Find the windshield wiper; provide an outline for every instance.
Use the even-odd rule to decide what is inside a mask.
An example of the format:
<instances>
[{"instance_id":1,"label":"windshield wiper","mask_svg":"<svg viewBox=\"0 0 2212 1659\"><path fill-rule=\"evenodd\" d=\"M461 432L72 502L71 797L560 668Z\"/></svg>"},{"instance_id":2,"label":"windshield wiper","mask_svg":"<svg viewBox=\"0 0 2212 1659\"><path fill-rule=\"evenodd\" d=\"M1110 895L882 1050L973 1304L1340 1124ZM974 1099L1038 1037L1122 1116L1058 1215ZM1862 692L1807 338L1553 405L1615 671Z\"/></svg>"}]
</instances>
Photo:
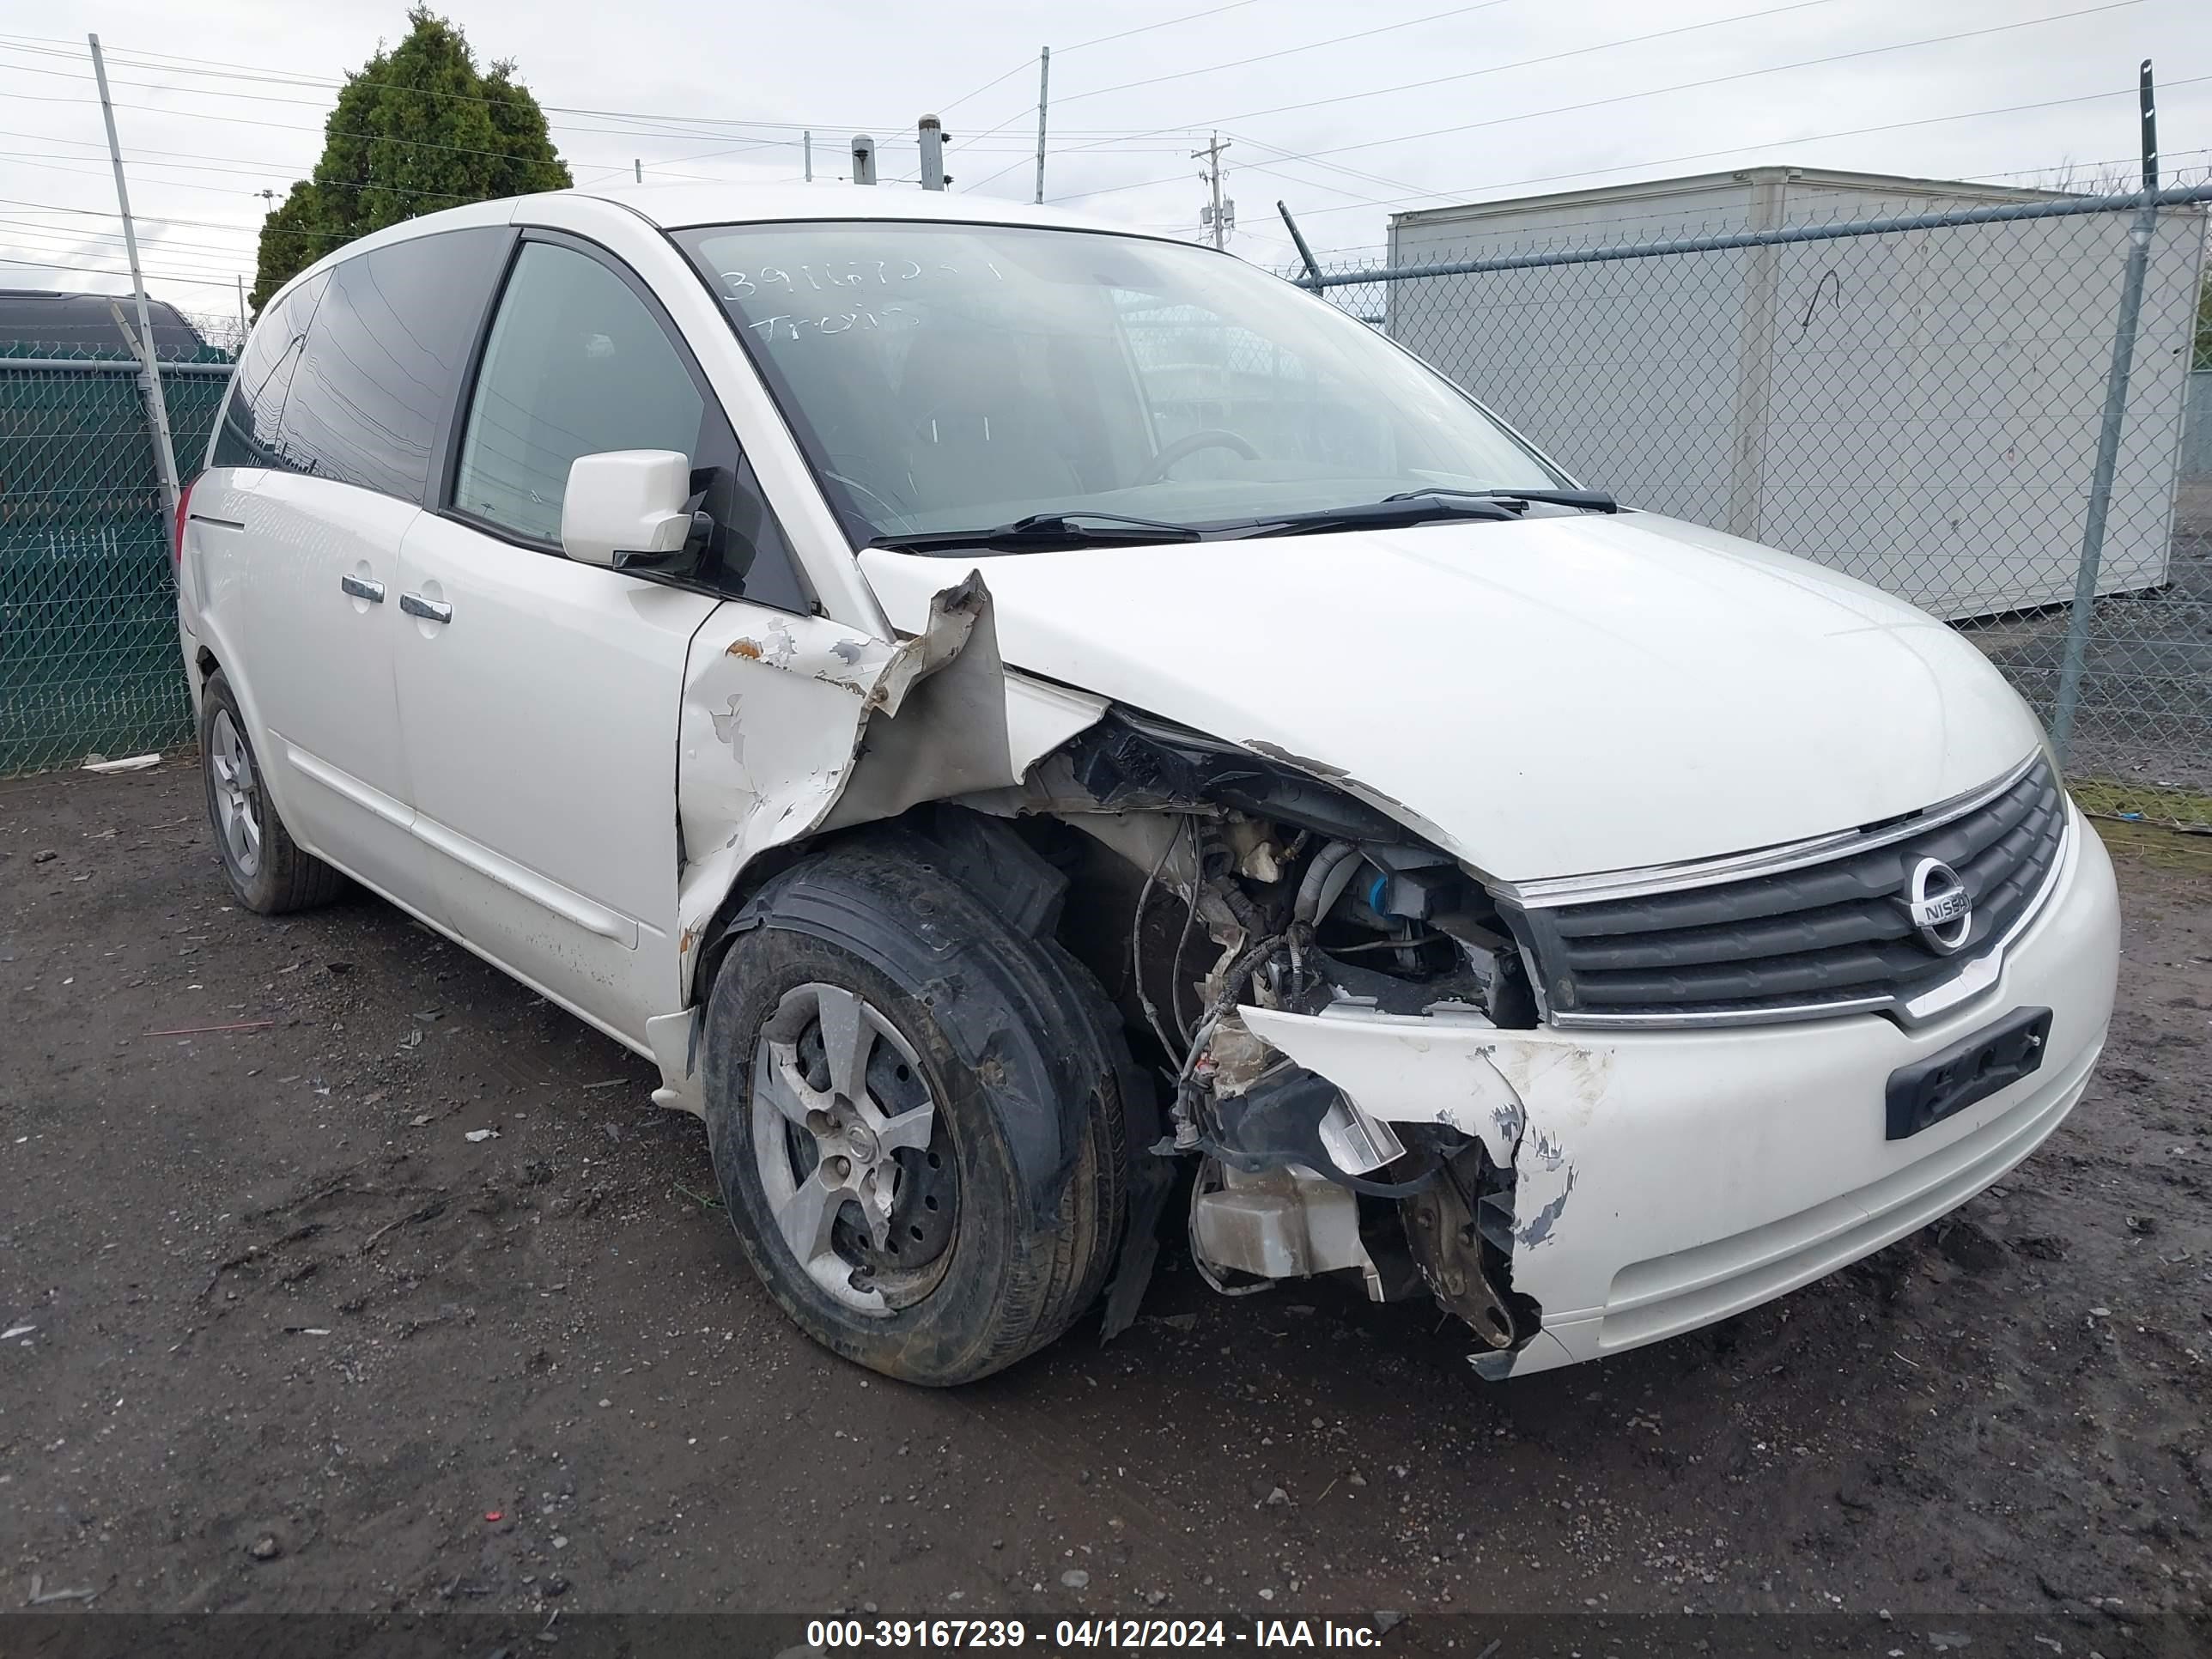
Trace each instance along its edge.
<instances>
[{"instance_id":1,"label":"windshield wiper","mask_svg":"<svg viewBox=\"0 0 2212 1659\"><path fill-rule=\"evenodd\" d=\"M1518 522L1522 514L1514 506L1475 492L1453 492L1462 499L1449 498L1442 492L1418 492L1409 496L1393 496L1385 501L1316 510L1255 521L1252 527L1237 533L1237 539L1403 526L1441 520L1474 520L1495 522Z\"/></svg>"},{"instance_id":2,"label":"windshield wiper","mask_svg":"<svg viewBox=\"0 0 2212 1659\"><path fill-rule=\"evenodd\" d=\"M1438 486L1402 492L1384 498L1389 502L1406 501L1431 497L1465 498L1541 502L1607 514L1618 514L1621 509L1616 497L1605 491L1495 489L1469 489Z\"/></svg>"},{"instance_id":3,"label":"windshield wiper","mask_svg":"<svg viewBox=\"0 0 2212 1659\"><path fill-rule=\"evenodd\" d=\"M1112 544L1140 544L1200 540L1201 532L1188 525L1115 514L1078 511L1061 514L1032 514L1005 525L979 529L884 535L872 538L869 546L905 552L924 553L976 548L1010 551L1036 550Z\"/></svg>"}]
</instances>

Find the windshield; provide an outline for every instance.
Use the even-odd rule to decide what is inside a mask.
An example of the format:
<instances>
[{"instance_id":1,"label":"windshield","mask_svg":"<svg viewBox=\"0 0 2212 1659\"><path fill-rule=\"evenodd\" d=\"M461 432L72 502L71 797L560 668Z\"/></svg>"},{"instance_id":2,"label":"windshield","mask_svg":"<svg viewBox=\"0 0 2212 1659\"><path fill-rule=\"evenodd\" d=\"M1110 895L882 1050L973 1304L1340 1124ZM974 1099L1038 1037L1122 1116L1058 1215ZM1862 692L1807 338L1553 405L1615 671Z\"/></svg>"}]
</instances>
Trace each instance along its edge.
<instances>
[{"instance_id":1,"label":"windshield","mask_svg":"<svg viewBox=\"0 0 2212 1659\"><path fill-rule=\"evenodd\" d=\"M1420 490L1558 489L1567 482L1447 382L1345 313L1229 256L1180 244L1082 231L924 222L867 222L724 226L677 234L726 307L836 506L860 540L1000 526L1035 515L1111 514L1180 526L1327 511Z\"/></svg>"}]
</instances>

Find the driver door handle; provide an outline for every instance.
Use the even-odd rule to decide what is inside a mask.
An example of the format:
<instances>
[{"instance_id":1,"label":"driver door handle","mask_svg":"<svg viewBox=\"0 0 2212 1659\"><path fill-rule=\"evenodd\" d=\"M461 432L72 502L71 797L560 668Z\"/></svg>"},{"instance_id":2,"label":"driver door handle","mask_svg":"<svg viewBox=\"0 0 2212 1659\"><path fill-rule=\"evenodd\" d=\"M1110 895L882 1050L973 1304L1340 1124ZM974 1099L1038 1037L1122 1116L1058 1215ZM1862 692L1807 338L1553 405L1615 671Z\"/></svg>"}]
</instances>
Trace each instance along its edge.
<instances>
[{"instance_id":1,"label":"driver door handle","mask_svg":"<svg viewBox=\"0 0 2212 1659\"><path fill-rule=\"evenodd\" d=\"M402 612L431 622L447 624L452 620L452 606L447 603L426 599L417 592L403 591L398 600Z\"/></svg>"},{"instance_id":2,"label":"driver door handle","mask_svg":"<svg viewBox=\"0 0 2212 1659\"><path fill-rule=\"evenodd\" d=\"M348 573L341 576L341 587L345 593L374 604L380 604L384 598L385 590L383 582Z\"/></svg>"}]
</instances>

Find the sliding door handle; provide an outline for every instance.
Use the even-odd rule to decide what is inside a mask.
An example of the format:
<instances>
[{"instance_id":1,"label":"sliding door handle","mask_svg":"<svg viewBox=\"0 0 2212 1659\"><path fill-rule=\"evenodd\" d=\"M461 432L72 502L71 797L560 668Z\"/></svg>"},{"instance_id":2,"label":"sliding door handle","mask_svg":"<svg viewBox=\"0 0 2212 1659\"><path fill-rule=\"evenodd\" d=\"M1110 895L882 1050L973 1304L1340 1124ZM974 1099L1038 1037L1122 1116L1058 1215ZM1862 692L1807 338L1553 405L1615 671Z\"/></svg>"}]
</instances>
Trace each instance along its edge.
<instances>
[{"instance_id":1,"label":"sliding door handle","mask_svg":"<svg viewBox=\"0 0 2212 1659\"><path fill-rule=\"evenodd\" d=\"M343 592L351 596L374 604L380 604L384 599L385 590L383 582L349 573L341 576L341 586Z\"/></svg>"},{"instance_id":2,"label":"sliding door handle","mask_svg":"<svg viewBox=\"0 0 2212 1659\"><path fill-rule=\"evenodd\" d=\"M425 599L419 593L403 591L398 603L403 612L429 622L447 623L453 618L451 604Z\"/></svg>"}]
</instances>

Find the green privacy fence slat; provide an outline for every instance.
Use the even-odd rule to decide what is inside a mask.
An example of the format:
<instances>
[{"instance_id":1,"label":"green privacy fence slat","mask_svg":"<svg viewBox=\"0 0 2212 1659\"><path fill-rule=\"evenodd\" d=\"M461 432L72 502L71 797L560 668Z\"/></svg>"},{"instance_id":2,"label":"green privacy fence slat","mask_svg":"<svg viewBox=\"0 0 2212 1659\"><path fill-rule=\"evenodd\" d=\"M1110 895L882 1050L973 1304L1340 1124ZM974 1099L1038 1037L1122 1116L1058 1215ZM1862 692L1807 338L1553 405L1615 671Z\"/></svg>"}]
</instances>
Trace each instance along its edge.
<instances>
[{"instance_id":1,"label":"green privacy fence slat","mask_svg":"<svg viewBox=\"0 0 2212 1659\"><path fill-rule=\"evenodd\" d=\"M17 346L0 352L0 777L174 745L191 738L190 707L177 643L173 561L141 389L133 366ZM164 387L182 475L194 471L228 382L227 364L164 365Z\"/></svg>"}]
</instances>

